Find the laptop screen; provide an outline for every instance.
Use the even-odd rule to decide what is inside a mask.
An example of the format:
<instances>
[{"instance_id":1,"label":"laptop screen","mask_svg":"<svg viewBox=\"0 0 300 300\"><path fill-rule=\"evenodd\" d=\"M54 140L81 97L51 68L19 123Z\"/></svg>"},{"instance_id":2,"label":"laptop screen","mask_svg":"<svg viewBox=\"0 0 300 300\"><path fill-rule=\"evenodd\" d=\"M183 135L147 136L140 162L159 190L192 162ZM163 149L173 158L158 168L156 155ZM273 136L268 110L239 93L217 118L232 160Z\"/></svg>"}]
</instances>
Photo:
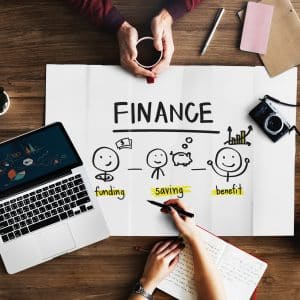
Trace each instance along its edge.
<instances>
[{"instance_id":1,"label":"laptop screen","mask_svg":"<svg viewBox=\"0 0 300 300\"><path fill-rule=\"evenodd\" d=\"M66 172L75 167L82 165L82 162L72 143L63 127L61 123L54 123L54 124L41 128L37 130L0 144L0 196L10 194L31 186L60 174Z\"/></svg>"}]
</instances>

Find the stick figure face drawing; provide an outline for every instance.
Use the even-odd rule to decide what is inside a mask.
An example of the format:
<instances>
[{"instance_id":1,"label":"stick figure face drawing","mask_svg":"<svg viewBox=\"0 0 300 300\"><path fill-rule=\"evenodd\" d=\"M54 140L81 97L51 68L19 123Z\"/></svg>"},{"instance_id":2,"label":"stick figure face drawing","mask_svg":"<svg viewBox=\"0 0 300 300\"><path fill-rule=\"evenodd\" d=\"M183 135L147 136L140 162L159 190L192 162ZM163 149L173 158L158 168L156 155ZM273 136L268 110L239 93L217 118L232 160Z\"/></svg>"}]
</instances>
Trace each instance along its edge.
<instances>
[{"instance_id":1,"label":"stick figure face drawing","mask_svg":"<svg viewBox=\"0 0 300 300\"><path fill-rule=\"evenodd\" d=\"M110 148L106 147L101 147L96 150L93 157L93 165L94 165L96 169L106 172L111 172L117 169L119 165L119 159L118 155L115 151Z\"/></svg>"},{"instance_id":2,"label":"stick figure face drawing","mask_svg":"<svg viewBox=\"0 0 300 300\"><path fill-rule=\"evenodd\" d=\"M147 163L150 167L154 168L158 168L162 167L166 165L168 160L167 155L165 151L161 149L154 149L150 151L147 156Z\"/></svg>"},{"instance_id":3,"label":"stick figure face drawing","mask_svg":"<svg viewBox=\"0 0 300 300\"><path fill-rule=\"evenodd\" d=\"M229 147L225 147L225 148L220 149L216 155L215 162L216 166L221 170L228 172L234 172L240 169L242 165L242 159L240 153L234 149Z\"/></svg>"}]
</instances>

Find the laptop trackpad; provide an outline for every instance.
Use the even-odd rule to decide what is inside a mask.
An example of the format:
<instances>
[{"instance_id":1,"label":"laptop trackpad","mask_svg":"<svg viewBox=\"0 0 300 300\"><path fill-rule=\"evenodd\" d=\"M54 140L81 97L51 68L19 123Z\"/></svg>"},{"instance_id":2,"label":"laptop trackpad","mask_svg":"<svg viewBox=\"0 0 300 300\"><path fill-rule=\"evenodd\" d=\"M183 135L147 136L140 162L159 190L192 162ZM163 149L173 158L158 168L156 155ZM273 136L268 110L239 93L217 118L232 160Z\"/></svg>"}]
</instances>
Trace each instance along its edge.
<instances>
[{"instance_id":1,"label":"laptop trackpad","mask_svg":"<svg viewBox=\"0 0 300 300\"><path fill-rule=\"evenodd\" d=\"M72 249L76 246L71 232L67 224L59 224L51 228L43 230L43 232L36 236L43 258L46 259L57 256L66 252Z\"/></svg>"}]
</instances>

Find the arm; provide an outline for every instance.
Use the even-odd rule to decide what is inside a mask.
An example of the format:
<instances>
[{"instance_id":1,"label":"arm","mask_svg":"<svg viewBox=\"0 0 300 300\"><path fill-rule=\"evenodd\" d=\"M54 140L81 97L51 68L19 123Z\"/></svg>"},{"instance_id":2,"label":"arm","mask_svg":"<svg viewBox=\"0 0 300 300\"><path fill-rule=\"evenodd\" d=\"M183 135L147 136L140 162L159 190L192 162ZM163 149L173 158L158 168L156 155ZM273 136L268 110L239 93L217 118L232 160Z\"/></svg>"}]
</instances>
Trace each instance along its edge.
<instances>
[{"instance_id":1,"label":"arm","mask_svg":"<svg viewBox=\"0 0 300 300\"><path fill-rule=\"evenodd\" d=\"M174 21L175 20L181 17L185 14L189 12L198 6L202 0L167 0L166 3L165 7L172 17Z\"/></svg>"},{"instance_id":2,"label":"arm","mask_svg":"<svg viewBox=\"0 0 300 300\"><path fill-rule=\"evenodd\" d=\"M212 161L210 160L206 162L208 163L206 164L210 165L215 173L222 177L228 177L226 175L222 174L219 173L214 166Z\"/></svg>"},{"instance_id":3,"label":"arm","mask_svg":"<svg viewBox=\"0 0 300 300\"><path fill-rule=\"evenodd\" d=\"M193 255L194 265L194 276L198 297L202 299L213 300L222 300L226 299L223 285L217 269L211 260L205 248L205 246L199 234L199 230L192 219L187 217L183 218L179 216L175 209L171 208L170 213L176 226L183 236L188 243L190 244ZM189 211L188 207L186 207L182 201L176 199L174 200L170 200L164 203L167 204L174 204L182 208L187 211Z\"/></svg>"},{"instance_id":4,"label":"arm","mask_svg":"<svg viewBox=\"0 0 300 300\"><path fill-rule=\"evenodd\" d=\"M237 177L243 174L246 170L250 161L250 159L249 158L245 158L245 166L243 170L237 174L231 175L229 176L232 177Z\"/></svg>"},{"instance_id":5,"label":"arm","mask_svg":"<svg viewBox=\"0 0 300 300\"><path fill-rule=\"evenodd\" d=\"M106 29L108 31L117 34L120 51L120 61L122 66L127 70L137 76L155 77L154 73L148 70L143 69L136 64L135 60L137 56L136 43L138 39L138 34L136 29L126 21L117 9L113 6L111 0L67 0L70 4L80 11L81 14L87 16L93 24L100 28Z\"/></svg>"},{"instance_id":6,"label":"arm","mask_svg":"<svg viewBox=\"0 0 300 300\"><path fill-rule=\"evenodd\" d=\"M94 25L95 25L99 28L103 28L111 32L116 33L124 22L125 20L118 10L113 6L111 0L67 0L70 4L80 11L81 14L88 17Z\"/></svg>"}]
</instances>

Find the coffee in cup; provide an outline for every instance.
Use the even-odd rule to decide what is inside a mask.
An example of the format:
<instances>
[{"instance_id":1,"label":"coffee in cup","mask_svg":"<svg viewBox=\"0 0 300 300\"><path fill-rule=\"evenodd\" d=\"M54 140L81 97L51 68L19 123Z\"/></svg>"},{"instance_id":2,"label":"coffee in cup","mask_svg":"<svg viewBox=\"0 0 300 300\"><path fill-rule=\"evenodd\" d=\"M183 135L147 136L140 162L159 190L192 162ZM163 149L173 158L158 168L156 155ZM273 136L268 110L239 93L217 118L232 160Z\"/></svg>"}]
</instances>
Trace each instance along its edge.
<instances>
[{"instance_id":1,"label":"coffee in cup","mask_svg":"<svg viewBox=\"0 0 300 300\"><path fill-rule=\"evenodd\" d=\"M138 55L136 61L138 65L146 69L150 69L152 68L159 63L162 58L162 56L163 52L156 49L153 44L153 37L144 37L140 39L137 42L136 46Z\"/></svg>"}]
</instances>

